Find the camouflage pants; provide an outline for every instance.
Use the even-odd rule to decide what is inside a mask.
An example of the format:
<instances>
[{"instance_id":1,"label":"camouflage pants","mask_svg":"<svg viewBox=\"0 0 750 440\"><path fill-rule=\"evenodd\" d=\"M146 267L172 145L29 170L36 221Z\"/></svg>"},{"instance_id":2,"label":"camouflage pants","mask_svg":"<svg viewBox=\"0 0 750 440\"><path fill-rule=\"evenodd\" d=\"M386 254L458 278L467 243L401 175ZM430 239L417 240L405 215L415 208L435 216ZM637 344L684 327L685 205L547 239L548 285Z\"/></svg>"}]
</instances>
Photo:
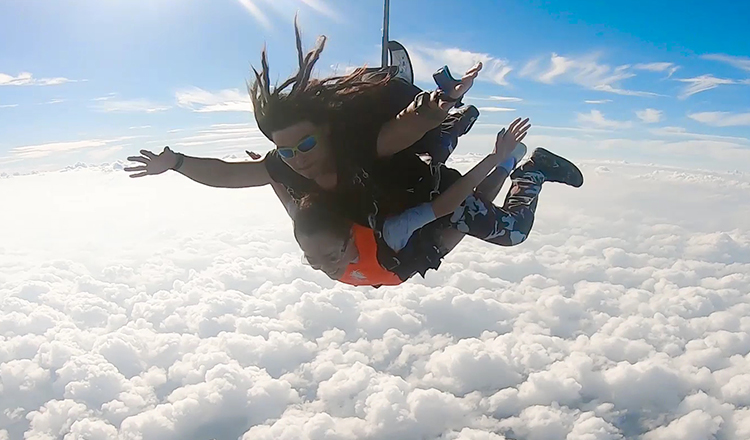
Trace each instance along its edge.
<instances>
[{"instance_id":1,"label":"camouflage pants","mask_svg":"<svg viewBox=\"0 0 750 440\"><path fill-rule=\"evenodd\" d=\"M503 246L513 246L522 243L528 236L532 228L539 194L544 180L543 174L538 171L526 171L518 170L513 174L512 185L503 207L495 206L491 200L486 200L478 194L474 194L465 200L462 204L450 217L450 224L459 231L488 242Z\"/></svg>"}]
</instances>

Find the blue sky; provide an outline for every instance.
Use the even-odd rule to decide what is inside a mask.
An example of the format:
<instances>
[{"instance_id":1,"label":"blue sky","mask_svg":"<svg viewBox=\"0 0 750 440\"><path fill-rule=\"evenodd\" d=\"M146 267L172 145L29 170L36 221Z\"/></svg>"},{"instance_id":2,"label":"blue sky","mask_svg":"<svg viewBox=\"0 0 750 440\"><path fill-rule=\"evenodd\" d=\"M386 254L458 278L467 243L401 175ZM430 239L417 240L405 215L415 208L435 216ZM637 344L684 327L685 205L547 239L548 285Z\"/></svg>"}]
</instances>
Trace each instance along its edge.
<instances>
[{"instance_id":1,"label":"blue sky","mask_svg":"<svg viewBox=\"0 0 750 440\"><path fill-rule=\"evenodd\" d=\"M54 169L81 161L91 163L120 160L142 148L157 150L168 144L190 155L220 156L270 148L255 128L244 86L252 63L257 63L264 41L269 47L272 74L281 80L293 72L295 60L292 27L293 14L298 10L308 48L322 32L330 38L316 74L325 75L358 64L378 65L382 6L379 1L309 0L33 0L0 2L0 171ZM404 43L412 55L420 86L432 87L429 77L434 69L446 63L457 74L479 58L486 63L480 80L471 92L469 101L482 109L480 121L462 148L465 152L485 152L493 132L516 116L530 116L535 126L528 143L551 147L575 157L649 162L744 171L750 155L750 35L746 21L750 13L749 2L725 2L720 9L704 2L678 1L643 2L537 1L480 1L392 0L391 37Z\"/></svg>"}]
</instances>

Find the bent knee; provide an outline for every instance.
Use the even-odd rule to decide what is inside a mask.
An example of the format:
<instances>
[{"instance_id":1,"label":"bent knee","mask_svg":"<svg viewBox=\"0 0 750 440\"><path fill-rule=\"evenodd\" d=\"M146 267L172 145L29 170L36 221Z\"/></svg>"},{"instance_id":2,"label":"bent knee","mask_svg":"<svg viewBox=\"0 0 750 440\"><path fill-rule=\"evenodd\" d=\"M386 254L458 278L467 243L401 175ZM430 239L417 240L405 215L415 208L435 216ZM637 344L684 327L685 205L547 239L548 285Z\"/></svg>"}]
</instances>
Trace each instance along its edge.
<instances>
[{"instance_id":1,"label":"bent knee","mask_svg":"<svg viewBox=\"0 0 750 440\"><path fill-rule=\"evenodd\" d=\"M504 247L510 247L518 245L524 242L527 238L529 234L519 231L515 230L513 231L507 232L502 235L490 240L485 240Z\"/></svg>"},{"instance_id":2,"label":"bent knee","mask_svg":"<svg viewBox=\"0 0 750 440\"><path fill-rule=\"evenodd\" d=\"M509 242L510 242L509 246L515 246L520 244L524 242L528 238L528 234L527 232L515 231L511 231L509 235Z\"/></svg>"}]
</instances>

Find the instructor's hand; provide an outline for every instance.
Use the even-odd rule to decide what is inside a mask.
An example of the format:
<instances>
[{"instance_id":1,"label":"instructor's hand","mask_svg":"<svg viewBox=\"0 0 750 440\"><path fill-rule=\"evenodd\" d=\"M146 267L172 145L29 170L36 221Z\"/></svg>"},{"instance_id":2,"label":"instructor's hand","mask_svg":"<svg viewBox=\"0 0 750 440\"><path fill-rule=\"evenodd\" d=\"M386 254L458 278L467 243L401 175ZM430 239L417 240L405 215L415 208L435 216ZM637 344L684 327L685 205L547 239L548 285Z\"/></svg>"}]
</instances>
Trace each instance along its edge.
<instances>
[{"instance_id":1,"label":"instructor's hand","mask_svg":"<svg viewBox=\"0 0 750 440\"><path fill-rule=\"evenodd\" d=\"M124 168L124 171L135 173L130 175L131 178L136 178L148 175L157 175L163 173L168 170L173 168L177 162L177 155L169 147L165 147L163 151L157 155L150 151L146 150L140 150L141 156L132 156L127 158L127 160L144 164L139 166Z\"/></svg>"},{"instance_id":2,"label":"instructor's hand","mask_svg":"<svg viewBox=\"0 0 750 440\"><path fill-rule=\"evenodd\" d=\"M444 91L450 98L454 99L458 99L465 95L473 85L473 83L476 78L484 65L480 62L479 62L468 70L462 78L459 84L457 84L453 90L448 90Z\"/></svg>"}]
</instances>

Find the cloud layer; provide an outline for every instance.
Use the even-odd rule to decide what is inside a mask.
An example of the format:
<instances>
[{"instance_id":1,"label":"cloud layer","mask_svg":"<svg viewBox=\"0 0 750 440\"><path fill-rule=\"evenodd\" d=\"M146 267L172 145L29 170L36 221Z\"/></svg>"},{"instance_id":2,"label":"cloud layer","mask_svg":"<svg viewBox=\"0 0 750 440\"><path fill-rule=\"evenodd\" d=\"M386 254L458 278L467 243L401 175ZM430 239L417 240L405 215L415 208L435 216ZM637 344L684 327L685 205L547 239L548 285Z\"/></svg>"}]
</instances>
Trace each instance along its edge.
<instances>
[{"instance_id":1,"label":"cloud layer","mask_svg":"<svg viewBox=\"0 0 750 440\"><path fill-rule=\"evenodd\" d=\"M93 167L82 165L56 173L0 178L7 216L0 217L0 376L4 398L0 400L0 438L175 439L391 439L395 438L608 440L630 438L743 439L750 435L747 389L750 354L750 232L747 228L749 176L586 161L582 166L588 182L579 191L553 184L543 190L534 231L526 244L515 248L497 248L468 238L448 257L440 271L398 287L374 290L337 285L303 264L282 207L269 189L221 190L203 187L173 173L142 180L128 179L119 163ZM466 170L475 159L458 157L453 164Z\"/></svg>"}]
</instances>

